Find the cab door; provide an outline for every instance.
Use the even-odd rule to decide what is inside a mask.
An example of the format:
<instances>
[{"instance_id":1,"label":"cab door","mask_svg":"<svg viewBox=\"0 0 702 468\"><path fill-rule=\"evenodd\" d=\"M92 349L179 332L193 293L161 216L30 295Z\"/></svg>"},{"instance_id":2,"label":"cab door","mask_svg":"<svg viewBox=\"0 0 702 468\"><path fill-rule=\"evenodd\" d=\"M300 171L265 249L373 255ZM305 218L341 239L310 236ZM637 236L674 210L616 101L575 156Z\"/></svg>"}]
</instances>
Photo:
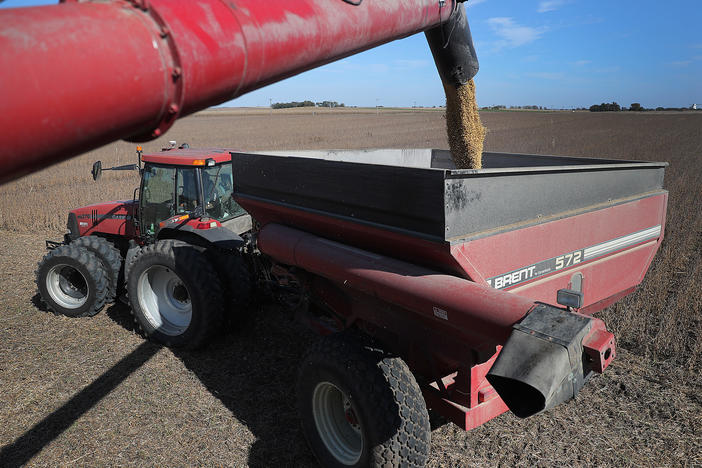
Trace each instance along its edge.
<instances>
[{"instance_id":1,"label":"cab door","mask_svg":"<svg viewBox=\"0 0 702 468\"><path fill-rule=\"evenodd\" d=\"M155 235L159 228L159 222L175 215L176 209L175 197L176 189L176 168L172 167L155 165L146 165L143 172L140 202L140 223L141 235L149 237Z\"/></svg>"}]
</instances>

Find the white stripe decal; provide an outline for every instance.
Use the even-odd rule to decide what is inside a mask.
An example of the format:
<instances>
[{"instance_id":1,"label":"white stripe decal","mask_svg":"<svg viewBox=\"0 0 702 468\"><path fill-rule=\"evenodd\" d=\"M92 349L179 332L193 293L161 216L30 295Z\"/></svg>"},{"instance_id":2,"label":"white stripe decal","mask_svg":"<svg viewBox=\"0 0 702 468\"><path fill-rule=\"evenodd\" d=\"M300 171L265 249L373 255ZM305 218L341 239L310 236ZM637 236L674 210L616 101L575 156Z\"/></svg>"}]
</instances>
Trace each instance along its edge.
<instances>
[{"instance_id":1,"label":"white stripe decal","mask_svg":"<svg viewBox=\"0 0 702 468\"><path fill-rule=\"evenodd\" d=\"M497 289L505 289L560 270L567 269L582 262L587 261L648 241L659 238L663 227L659 225L582 249L574 251L505 273L486 279L489 285Z\"/></svg>"},{"instance_id":2,"label":"white stripe decal","mask_svg":"<svg viewBox=\"0 0 702 468\"><path fill-rule=\"evenodd\" d=\"M659 237L661 232L661 226L660 225L644 230L616 239L589 247L584 250L584 259L587 260L627 247L631 245Z\"/></svg>"}]
</instances>

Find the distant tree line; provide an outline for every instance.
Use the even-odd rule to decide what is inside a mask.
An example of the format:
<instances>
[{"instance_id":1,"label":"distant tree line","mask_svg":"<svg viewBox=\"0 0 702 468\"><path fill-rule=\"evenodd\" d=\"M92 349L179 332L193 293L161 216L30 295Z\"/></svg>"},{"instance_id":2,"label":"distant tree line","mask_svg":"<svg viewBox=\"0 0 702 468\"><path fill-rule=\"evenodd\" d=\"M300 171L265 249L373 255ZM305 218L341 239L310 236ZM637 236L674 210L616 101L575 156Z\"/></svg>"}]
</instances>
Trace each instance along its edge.
<instances>
[{"instance_id":1,"label":"distant tree line","mask_svg":"<svg viewBox=\"0 0 702 468\"><path fill-rule=\"evenodd\" d=\"M525 106L510 106L510 109L514 109L533 110L543 110L543 108L542 106L532 105L527 105Z\"/></svg>"},{"instance_id":2,"label":"distant tree line","mask_svg":"<svg viewBox=\"0 0 702 468\"><path fill-rule=\"evenodd\" d=\"M691 106L687 108L683 107L660 107L660 106L655 108L656 111L677 111L694 110L698 110L700 109L695 109Z\"/></svg>"},{"instance_id":3,"label":"distant tree line","mask_svg":"<svg viewBox=\"0 0 702 468\"><path fill-rule=\"evenodd\" d=\"M516 106L496 105L494 106L489 106L481 107L480 110L493 110L491 111L500 110L508 110L506 109L513 110L551 110L544 106L532 105Z\"/></svg>"},{"instance_id":4,"label":"distant tree line","mask_svg":"<svg viewBox=\"0 0 702 468\"><path fill-rule=\"evenodd\" d=\"M649 111L655 109L648 109L644 107L639 103L636 102L631 104L629 108L622 107L615 102L610 103L604 103L597 105L593 105L588 109L592 112L612 112L625 111L640 112ZM677 111L696 110L694 105L689 107L656 107L655 111Z\"/></svg>"},{"instance_id":5,"label":"distant tree line","mask_svg":"<svg viewBox=\"0 0 702 468\"><path fill-rule=\"evenodd\" d=\"M615 111L617 112L622 110L620 105L615 102L610 103L603 103L599 105L593 105L588 109L592 112L611 112Z\"/></svg>"},{"instance_id":6,"label":"distant tree line","mask_svg":"<svg viewBox=\"0 0 702 468\"><path fill-rule=\"evenodd\" d=\"M274 109L288 108L307 107L326 107L330 108L341 107L345 107L345 103L339 103L335 101L329 101L315 102L308 100L303 101L295 101L280 103L277 102L270 105Z\"/></svg>"}]
</instances>

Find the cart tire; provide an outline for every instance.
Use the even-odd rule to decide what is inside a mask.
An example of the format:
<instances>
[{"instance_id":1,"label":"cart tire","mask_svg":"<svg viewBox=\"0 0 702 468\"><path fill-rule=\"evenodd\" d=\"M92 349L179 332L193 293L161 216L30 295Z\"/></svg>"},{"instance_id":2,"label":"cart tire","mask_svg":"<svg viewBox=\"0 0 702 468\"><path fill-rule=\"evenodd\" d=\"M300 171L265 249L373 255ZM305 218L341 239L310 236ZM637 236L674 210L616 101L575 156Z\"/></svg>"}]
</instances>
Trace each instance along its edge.
<instances>
[{"instance_id":1,"label":"cart tire","mask_svg":"<svg viewBox=\"0 0 702 468\"><path fill-rule=\"evenodd\" d=\"M222 327L222 286L214 268L200 248L179 240L162 240L141 249L130 259L127 282L127 291L132 312L139 330L144 336L171 347L193 349L201 347Z\"/></svg>"},{"instance_id":2,"label":"cart tire","mask_svg":"<svg viewBox=\"0 0 702 468\"><path fill-rule=\"evenodd\" d=\"M311 448L322 466L345 467L386 466L421 467L425 465L430 450L430 426L428 412L420 389L414 377L402 359L390 356L378 350L365 347L347 337L325 337L312 348L303 361L299 373L297 387L298 408L304 433Z\"/></svg>"},{"instance_id":3,"label":"cart tire","mask_svg":"<svg viewBox=\"0 0 702 468\"><path fill-rule=\"evenodd\" d=\"M85 247L99 258L107 275L108 281L108 289L106 301L112 303L117 295L120 284L120 275L122 267L122 258L119 250L110 242L106 239L101 237L91 235L77 238L70 244L81 247Z\"/></svg>"},{"instance_id":4,"label":"cart tire","mask_svg":"<svg viewBox=\"0 0 702 468\"><path fill-rule=\"evenodd\" d=\"M54 313L72 317L95 316L105 305L108 288L107 274L97 256L84 248L71 245L63 245L48 252L39 263L36 272L36 281L41 301Z\"/></svg>"}]
</instances>

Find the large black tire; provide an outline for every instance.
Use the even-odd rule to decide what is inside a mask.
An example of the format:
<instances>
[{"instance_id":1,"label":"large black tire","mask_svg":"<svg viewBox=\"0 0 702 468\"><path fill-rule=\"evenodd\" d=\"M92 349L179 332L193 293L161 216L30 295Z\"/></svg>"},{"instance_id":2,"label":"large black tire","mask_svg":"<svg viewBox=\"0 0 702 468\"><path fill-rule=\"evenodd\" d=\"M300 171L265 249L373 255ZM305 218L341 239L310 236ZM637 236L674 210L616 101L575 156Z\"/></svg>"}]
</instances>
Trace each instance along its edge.
<instances>
[{"instance_id":1,"label":"large black tire","mask_svg":"<svg viewBox=\"0 0 702 468\"><path fill-rule=\"evenodd\" d=\"M71 317L81 317L92 316L98 313L105 305L108 288L107 276L99 259L91 252L84 248L72 245L63 245L48 252L39 263L36 272L36 282L42 302L53 312Z\"/></svg>"},{"instance_id":2,"label":"large black tire","mask_svg":"<svg viewBox=\"0 0 702 468\"><path fill-rule=\"evenodd\" d=\"M244 316L252 305L253 289L253 285L252 276L243 258L237 253L225 252L215 252L210 252L210 257L214 261L222 284L224 288L223 301L224 312L226 321L229 328L234 328L243 321Z\"/></svg>"},{"instance_id":3,"label":"large black tire","mask_svg":"<svg viewBox=\"0 0 702 468\"><path fill-rule=\"evenodd\" d=\"M298 377L297 390L298 405L304 433L312 450L323 467L384 467L388 466L421 467L425 465L430 447L430 426L428 412L419 386L403 360L364 346L346 337L325 337L312 348L303 361Z\"/></svg>"},{"instance_id":4,"label":"large black tire","mask_svg":"<svg viewBox=\"0 0 702 468\"><path fill-rule=\"evenodd\" d=\"M106 300L108 302L113 302L118 293L120 285L120 275L122 268L122 258L119 250L110 242L104 238L96 236L84 236L74 240L71 244L76 246L83 247L90 251L98 257L102 264L108 278L108 290Z\"/></svg>"},{"instance_id":5,"label":"large black tire","mask_svg":"<svg viewBox=\"0 0 702 468\"><path fill-rule=\"evenodd\" d=\"M141 249L131 258L128 270L127 289L131 309L138 327L144 336L171 347L194 349L203 346L222 326L222 286L214 268L200 248L184 242L175 240L162 240Z\"/></svg>"}]
</instances>

